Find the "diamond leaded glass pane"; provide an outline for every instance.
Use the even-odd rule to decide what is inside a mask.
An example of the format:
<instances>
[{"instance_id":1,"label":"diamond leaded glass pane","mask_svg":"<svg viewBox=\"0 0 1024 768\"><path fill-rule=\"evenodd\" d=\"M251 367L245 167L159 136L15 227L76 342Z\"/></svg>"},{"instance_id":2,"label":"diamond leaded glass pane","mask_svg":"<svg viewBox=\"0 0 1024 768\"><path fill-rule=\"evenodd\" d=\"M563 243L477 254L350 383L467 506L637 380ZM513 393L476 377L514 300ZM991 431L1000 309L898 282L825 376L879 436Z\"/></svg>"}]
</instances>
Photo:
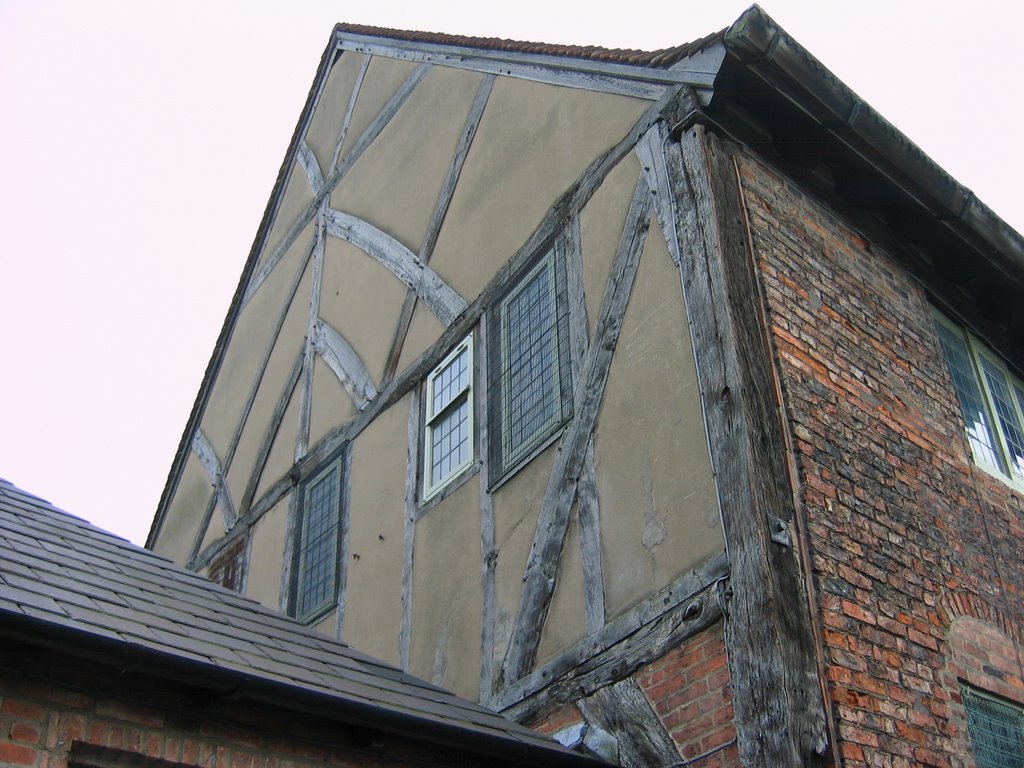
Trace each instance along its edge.
<instances>
[{"instance_id":1,"label":"diamond leaded glass pane","mask_svg":"<svg viewBox=\"0 0 1024 768\"><path fill-rule=\"evenodd\" d=\"M506 460L510 463L530 445L532 440L559 418L560 395L558 375L558 343L554 303L554 278L552 266L549 260L543 264L505 305L504 330L506 365L504 409L506 420L504 434Z\"/></svg>"},{"instance_id":2,"label":"diamond leaded glass pane","mask_svg":"<svg viewBox=\"0 0 1024 768\"><path fill-rule=\"evenodd\" d=\"M336 585L340 475L340 465L336 464L308 486L304 498L297 595L297 616L307 617L321 608L333 599Z\"/></svg>"},{"instance_id":3,"label":"diamond leaded glass pane","mask_svg":"<svg viewBox=\"0 0 1024 768\"><path fill-rule=\"evenodd\" d=\"M969 734L977 768L1024 768L1024 712L1021 708L985 695L967 686L962 686L963 700L967 714Z\"/></svg>"}]
</instances>

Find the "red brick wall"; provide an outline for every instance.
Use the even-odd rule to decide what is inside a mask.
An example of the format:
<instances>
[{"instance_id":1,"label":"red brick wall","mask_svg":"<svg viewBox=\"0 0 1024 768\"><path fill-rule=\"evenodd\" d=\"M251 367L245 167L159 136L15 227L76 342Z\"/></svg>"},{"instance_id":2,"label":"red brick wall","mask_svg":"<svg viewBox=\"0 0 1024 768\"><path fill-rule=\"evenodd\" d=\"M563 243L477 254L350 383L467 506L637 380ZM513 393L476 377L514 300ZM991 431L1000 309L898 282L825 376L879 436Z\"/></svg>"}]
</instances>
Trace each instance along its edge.
<instances>
[{"instance_id":1,"label":"red brick wall","mask_svg":"<svg viewBox=\"0 0 1024 768\"><path fill-rule=\"evenodd\" d=\"M685 759L692 760L700 755L708 755L694 764L706 768L726 768L739 765L733 714L730 680L722 624L718 623L642 669L634 676L646 694Z\"/></svg>"},{"instance_id":2,"label":"red brick wall","mask_svg":"<svg viewBox=\"0 0 1024 768\"><path fill-rule=\"evenodd\" d=\"M721 621L634 673L633 678L641 688L678 748L682 760L692 760L695 768L733 768L739 765L729 674ZM575 706L570 705L547 714L528 726L543 733L552 734L582 721L583 717Z\"/></svg>"},{"instance_id":3,"label":"red brick wall","mask_svg":"<svg viewBox=\"0 0 1024 768\"><path fill-rule=\"evenodd\" d=\"M374 768L429 764L435 747L364 729L354 729L301 714L177 686L151 678L139 678L110 670L94 674L74 660L59 661L52 653L25 655L23 650L0 641L0 765L39 768L65 768L74 741L205 768L311 768L325 765ZM476 759L461 754L459 762L438 762L444 765L482 766ZM39 658L46 658L46 668L40 671ZM456 754L448 749L441 761Z\"/></svg>"},{"instance_id":4,"label":"red brick wall","mask_svg":"<svg viewBox=\"0 0 1024 768\"><path fill-rule=\"evenodd\" d=\"M1002 656L1017 661L1019 682L1019 628L1024 621L1023 515L1020 494L973 466L956 399L938 344L926 292L891 256L847 226L838 216L756 161L743 158L739 170L755 261L761 280L797 474L799 504L807 532L817 602L820 607L828 692L840 739L839 754L846 766L950 766L967 757L953 690L947 683L952 605L966 604L989 625L1004 628ZM1017 701L1024 701L1024 688L1015 687Z\"/></svg>"}]
</instances>

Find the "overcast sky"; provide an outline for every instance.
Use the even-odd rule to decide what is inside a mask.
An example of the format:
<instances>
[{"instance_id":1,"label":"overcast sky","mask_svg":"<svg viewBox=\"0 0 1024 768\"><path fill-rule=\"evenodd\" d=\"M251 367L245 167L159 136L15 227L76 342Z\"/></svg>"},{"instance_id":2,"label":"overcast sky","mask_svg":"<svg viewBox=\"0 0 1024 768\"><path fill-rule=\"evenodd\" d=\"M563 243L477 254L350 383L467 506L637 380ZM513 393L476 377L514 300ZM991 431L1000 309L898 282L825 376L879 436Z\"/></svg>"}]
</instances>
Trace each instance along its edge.
<instances>
[{"instance_id":1,"label":"overcast sky","mask_svg":"<svg viewBox=\"0 0 1024 768\"><path fill-rule=\"evenodd\" d=\"M219 2L215 1L115 2L0 0L0 476L116 533L143 543L198 387L324 47L335 21L473 35L647 49L679 45L729 25L750 4L744 0L659 0L609 4L551 0L414 2L398 0L354 2ZM1018 230L1024 228L1020 46L1015 33L1024 26L1024 4L1016 2L807 2L765 0L763 8L831 70Z\"/></svg>"}]
</instances>

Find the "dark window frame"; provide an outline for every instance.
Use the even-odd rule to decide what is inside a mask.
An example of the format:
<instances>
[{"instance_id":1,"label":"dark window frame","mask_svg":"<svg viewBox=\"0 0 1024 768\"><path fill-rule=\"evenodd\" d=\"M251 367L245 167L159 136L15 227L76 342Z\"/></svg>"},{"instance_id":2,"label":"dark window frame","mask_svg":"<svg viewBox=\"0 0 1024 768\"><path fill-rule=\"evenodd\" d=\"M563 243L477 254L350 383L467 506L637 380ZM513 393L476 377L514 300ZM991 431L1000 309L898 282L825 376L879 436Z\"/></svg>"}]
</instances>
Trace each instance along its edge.
<instances>
[{"instance_id":1,"label":"dark window frame","mask_svg":"<svg viewBox=\"0 0 1024 768\"><path fill-rule=\"evenodd\" d=\"M318 621L337 607L342 577L343 543L342 539L345 510L345 491L347 480L346 449L313 468L301 478L296 487L297 498L293 537L289 598L289 614L299 621L309 623ZM326 509L314 509L311 505L320 501L327 505ZM325 579L320 577L322 567L326 567ZM312 573L317 583L308 581ZM317 557L312 563L306 558Z\"/></svg>"},{"instance_id":2,"label":"dark window frame","mask_svg":"<svg viewBox=\"0 0 1024 768\"><path fill-rule=\"evenodd\" d=\"M980 688L961 681L960 692L967 721L970 744L977 768L1021 768L1024 764L1024 705L995 695Z\"/></svg>"},{"instance_id":3,"label":"dark window frame","mask_svg":"<svg viewBox=\"0 0 1024 768\"><path fill-rule=\"evenodd\" d=\"M487 313L488 445L491 490L506 481L547 447L573 415L573 390L565 265L565 256L560 249L553 247L542 255Z\"/></svg>"}]
</instances>

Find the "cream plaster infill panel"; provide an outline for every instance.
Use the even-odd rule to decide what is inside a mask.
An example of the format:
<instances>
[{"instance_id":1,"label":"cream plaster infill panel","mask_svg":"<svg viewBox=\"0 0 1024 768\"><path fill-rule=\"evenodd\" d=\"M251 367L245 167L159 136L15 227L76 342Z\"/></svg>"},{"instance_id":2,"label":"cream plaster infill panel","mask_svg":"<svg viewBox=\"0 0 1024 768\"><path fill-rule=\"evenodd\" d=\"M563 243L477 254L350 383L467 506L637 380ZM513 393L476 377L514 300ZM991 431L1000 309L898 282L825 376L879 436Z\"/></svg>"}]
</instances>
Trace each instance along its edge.
<instances>
[{"instance_id":1,"label":"cream plaster infill panel","mask_svg":"<svg viewBox=\"0 0 1024 768\"><path fill-rule=\"evenodd\" d=\"M314 366L309 441L310 447L314 446L329 432L345 423L358 412L344 387L330 367L319 356L315 356Z\"/></svg>"},{"instance_id":2,"label":"cream plaster infill panel","mask_svg":"<svg viewBox=\"0 0 1024 768\"><path fill-rule=\"evenodd\" d=\"M584 638L587 633L578 505L574 504L557 574L555 587L545 620L538 649L536 667L554 658Z\"/></svg>"},{"instance_id":3,"label":"cream plaster infill panel","mask_svg":"<svg viewBox=\"0 0 1024 768\"><path fill-rule=\"evenodd\" d=\"M696 373L679 279L659 227L651 226L613 360L599 416L595 442L597 486L600 503L606 608L610 620L724 548L724 541L704 427Z\"/></svg>"},{"instance_id":4,"label":"cream plaster infill panel","mask_svg":"<svg viewBox=\"0 0 1024 768\"><path fill-rule=\"evenodd\" d=\"M256 504L262 496L273 484L284 477L291 469L294 463L294 459L301 398L301 387L296 386L285 410L266 462L257 485L257 489L252 502Z\"/></svg>"},{"instance_id":5,"label":"cream plaster infill panel","mask_svg":"<svg viewBox=\"0 0 1024 768\"><path fill-rule=\"evenodd\" d=\"M290 305L261 379L232 462L227 474L228 487L236 504L240 503L245 490L253 473L260 470L255 464L259 450L298 355L303 350L309 311L309 300L312 284L312 266L308 262ZM258 349L249 354L261 360L266 349ZM268 474L264 471L260 484L264 485ZM238 399L243 399L244 395L239 394ZM273 481L280 479L275 474ZM294 442L291 449L294 454ZM239 510L243 515L246 510Z\"/></svg>"},{"instance_id":6,"label":"cream plaster infill panel","mask_svg":"<svg viewBox=\"0 0 1024 768\"><path fill-rule=\"evenodd\" d=\"M481 643L481 544L479 475L475 475L416 522L412 601L413 613L410 652L410 672L471 700L478 699Z\"/></svg>"},{"instance_id":7,"label":"cream plaster infill panel","mask_svg":"<svg viewBox=\"0 0 1024 768\"><path fill-rule=\"evenodd\" d=\"M406 79L418 67L416 63L389 59L379 56L372 56L358 95L340 157L339 163L344 160L355 144Z\"/></svg>"},{"instance_id":8,"label":"cream plaster infill panel","mask_svg":"<svg viewBox=\"0 0 1024 768\"><path fill-rule=\"evenodd\" d=\"M476 72L433 66L402 107L332 193L331 206L367 221L396 239L414 253L419 252L439 193L446 177L482 76Z\"/></svg>"},{"instance_id":9,"label":"cream plaster infill panel","mask_svg":"<svg viewBox=\"0 0 1024 768\"><path fill-rule=\"evenodd\" d=\"M363 54L352 52L343 52L333 65L319 97L315 110L305 133L305 140L316 158L322 175L326 179L330 173L330 168L352 91L359 71L365 58Z\"/></svg>"},{"instance_id":10,"label":"cream plaster infill panel","mask_svg":"<svg viewBox=\"0 0 1024 768\"><path fill-rule=\"evenodd\" d=\"M495 521L495 536L497 559L495 578L496 586L495 669L499 669L507 650L518 607L527 560L534 540L541 506L557 450L557 442L529 462L493 493L492 502Z\"/></svg>"},{"instance_id":11,"label":"cream plaster infill panel","mask_svg":"<svg viewBox=\"0 0 1024 768\"><path fill-rule=\"evenodd\" d=\"M422 301L417 301L413 313L412 318L400 356L397 371L401 371L411 364L433 344L437 341L445 330L444 326Z\"/></svg>"},{"instance_id":12,"label":"cream plaster infill panel","mask_svg":"<svg viewBox=\"0 0 1024 768\"><path fill-rule=\"evenodd\" d=\"M185 565L202 521L213 490L211 483L204 468L195 453L190 451L185 461L185 466L173 497L169 505L154 546L154 552L170 558L180 565Z\"/></svg>"},{"instance_id":13,"label":"cream plaster infill panel","mask_svg":"<svg viewBox=\"0 0 1024 768\"><path fill-rule=\"evenodd\" d=\"M313 198L313 193L307 176L298 161L294 160L288 174L288 178L282 198L273 217L273 222L270 228L253 274L255 276L278 247L295 224L301 214L306 211ZM301 235L295 242L301 242ZM277 264L275 271L281 267Z\"/></svg>"},{"instance_id":14,"label":"cream plaster infill panel","mask_svg":"<svg viewBox=\"0 0 1024 768\"><path fill-rule=\"evenodd\" d=\"M230 443L242 417L245 404L258 375L260 366L268 347L273 341L273 332L283 312L290 307L291 292L299 269L304 267L313 237L313 225L305 229L249 303L242 308L236 320L202 417L201 426L221 462L225 461Z\"/></svg>"},{"instance_id":15,"label":"cream plaster infill panel","mask_svg":"<svg viewBox=\"0 0 1024 768\"><path fill-rule=\"evenodd\" d=\"M583 264L583 280L589 325L591 336L595 329L610 269L618 248L625 219L642 169L635 153L628 153L609 174L580 214Z\"/></svg>"},{"instance_id":16,"label":"cream plaster infill panel","mask_svg":"<svg viewBox=\"0 0 1024 768\"><path fill-rule=\"evenodd\" d=\"M351 444L351 474L348 480L350 490L348 559L344 630L344 640L357 648L395 665L399 662L399 640L402 617L401 593L402 589L406 462L408 438L408 419L410 396L406 397L374 419Z\"/></svg>"},{"instance_id":17,"label":"cream plaster infill panel","mask_svg":"<svg viewBox=\"0 0 1024 768\"><path fill-rule=\"evenodd\" d=\"M248 572L246 578L246 595L275 610L281 608L281 577L286 540L288 515L291 496L287 495L259 519L252 529L250 547Z\"/></svg>"},{"instance_id":18,"label":"cream plaster infill panel","mask_svg":"<svg viewBox=\"0 0 1024 768\"><path fill-rule=\"evenodd\" d=\"M577 180L592 161L626 135L650 103L638 99L560 87L509 78L497 79L466 162L430 264L439 275L471 302L504 263L522 246L560 195Z\"/></svg>"},{"instance_id":19,"label":"cream plaster infill panel","mask_svg":"<svg viewBox=\"0 0 1024 768\"><path fill-rule=\"evenodd\" d=\"M407 288L392 272L352 244L328 235L326 243L320 305L320 317L343 336L361 360L378 388L380 384L388 354Z\"/></svg>"}]
</instances>

